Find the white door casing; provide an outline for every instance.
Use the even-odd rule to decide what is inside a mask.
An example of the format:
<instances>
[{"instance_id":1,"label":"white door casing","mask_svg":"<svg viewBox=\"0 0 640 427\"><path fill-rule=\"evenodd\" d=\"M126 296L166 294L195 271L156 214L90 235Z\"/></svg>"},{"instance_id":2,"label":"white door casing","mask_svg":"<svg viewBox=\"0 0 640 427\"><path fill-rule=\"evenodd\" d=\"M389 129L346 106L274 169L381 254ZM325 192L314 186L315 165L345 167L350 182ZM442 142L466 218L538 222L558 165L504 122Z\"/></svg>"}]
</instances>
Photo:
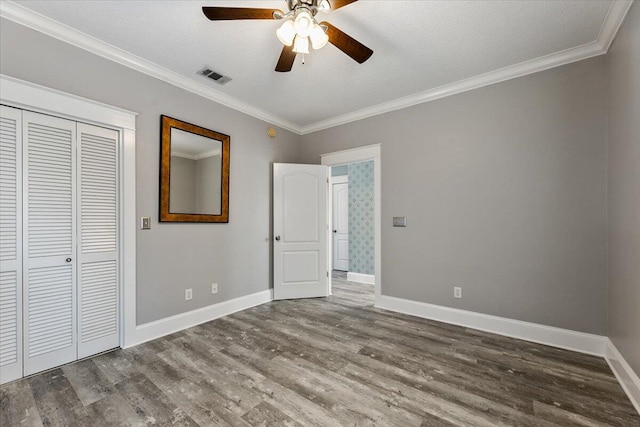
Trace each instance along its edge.
<instances>
[{"instance_id":1,"label":"white door casing","mask_svg":"<svg viewBox=\"0 0 640 427\"><path fill-rule=\"evenodd\" d=\"M76 157L76 122L31 112L23 111L23 215L24 321L24 374L27 375L67 363L77 359L76 243Z\"/></svg>"},{"instance_id":2,"label":"white door casing","mask_svg":"<svg viewBox=\"0 0 640 427\"><path fill-rule=\"evenodd\" d=\"M274 214L274 299L285 299L319 297L329 296L327 244L328 217L327 213L328 199L328 167L319 165L274 164L273 170L274 184L273 198Z\"/></svg>"},{"instance_id":3,"label":"white door casing","mask_svg":"<svg viewBox=\"0 0 640 427\"><path fill-rule=\"evenodd\" d=\"M376 307L380 300L382 287L381 280L381 273L382 265L381 248L382 244L381 235L381 157L381 146L379 143L371 145L324 154L321 155L321 165L333 166L372 160L374 163L374 225L375 232L374 241L375 275L374 280Z\"/></svg>"},{"instance_id":4,"label":"white door casing","mask_svg":"<svg viewBox=\"0 0 640 427\"><path fill-rule=\"evenodd\" d=\"M127 347L148 340L147 334L141 332L136 323L136 233L138 222L136 216L136 119L137 113L93 100L80 97L26 81L0 74L0 103L11 107L60 116L74 121L88 123L119 131L118 151L119 205L119 282L121 296L120 307L120 346ZM3 376L0 383L6 382Z\"/></svg>"},{"instance_id":5,"label":"white door casing","mask_svg":"<svg viewBox=\"0 0 640 427\"><path fill-rule=\"evenodd\" d=\"M343 271L348 271L349 267L349 261L348 208L348 176L342 176L331 178L332 188L332 220L333 260L333 269Z\"/></svg>"},{"instance_id":6,"label":"white door casing","mask_svg":"<svg viewBox=\"0 0 640 427\"><path fill-rule=\"evenodd\" d=\"M21 378L23 373L22 340L22 181L22 114L21 110L0 105L0 384Z\"/></svg>"}]
</instances>

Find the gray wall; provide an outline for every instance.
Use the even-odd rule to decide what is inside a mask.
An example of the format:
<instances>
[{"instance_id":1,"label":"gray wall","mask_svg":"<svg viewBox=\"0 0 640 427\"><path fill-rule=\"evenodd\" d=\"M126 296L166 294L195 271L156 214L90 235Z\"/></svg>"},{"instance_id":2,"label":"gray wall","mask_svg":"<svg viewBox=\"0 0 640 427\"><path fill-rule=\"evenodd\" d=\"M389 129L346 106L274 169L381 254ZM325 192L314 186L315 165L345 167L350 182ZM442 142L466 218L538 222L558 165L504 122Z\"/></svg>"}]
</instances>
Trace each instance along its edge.
<instances>
[{"instance_id":1,"label":"gray wall","mask_svg":"<svg viewBox=\"0 0 640 427\"><path fill-rule=\"evenodd\" d=\"M608 243L608 281L609 285L608 306L608 335L636 373L640 376L640 5L636 2L630 10L607 56L607 125L608 143L607 147Z\"/></svg>"},{"instance_id":2,"label":"gray wall","mask_svg":"<svg viewBox=\"0 0 640 427\"><path fill-rule=\"evenodd\" d=\"M144 323L237 297L268 289L271 275L271 162L290 162L296 160L300 137L282 129L274 140L265 135L268 124L97 56L6 20L0 22L0 72L15 77L84 97L138 112L137 123L136 154L137 216L152 216L152 229L137 233L137 323ZM230 222L226 224L188 224L158 223L160 120L161 113L231 136L230 167ZM193 288L193 301L184 301L184 288ZM212 282L219 282L219 293L211 296L210 287ZM243 84L235 79L231 84Z\"/></svg>"},{"instance_id":3,"label":"gray wall","mask_svg":"<svg viewBox=\"0 0 640 427\"><path fill-rule=\"evenodd\" d=\"M189 159L177 156L171 156L170 175L170 196L169 194L170 206L169 211L173 213L196 213L196 160Z\"/></svg>"},{"instance_id":4,"label":"gray wall","mask_svg":"<svg viewBox=\"0 0 640 427\"><path fill-rule=\"evenodd\" d=\"M318 163L320 154L381 142L382 192L382 294L598 334L606 332L605 107L605 57L599 57L303 136L299 162ZM407 215L409 227L392 229L392 216ZM463 300L453 299L453 286L463 286Z\"/></svg>"}]
</instances>

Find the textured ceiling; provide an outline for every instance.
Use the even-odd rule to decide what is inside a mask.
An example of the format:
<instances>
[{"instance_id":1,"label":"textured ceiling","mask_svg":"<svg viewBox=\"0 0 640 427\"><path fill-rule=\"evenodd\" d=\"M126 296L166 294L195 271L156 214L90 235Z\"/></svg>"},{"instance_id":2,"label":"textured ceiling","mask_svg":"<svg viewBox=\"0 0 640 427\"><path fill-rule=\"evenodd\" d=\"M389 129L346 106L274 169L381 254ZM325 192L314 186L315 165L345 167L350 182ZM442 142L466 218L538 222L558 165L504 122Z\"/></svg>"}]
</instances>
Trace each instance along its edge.
<instances>
[{"instance_id":1,"label":"textured ceiling","mask_svg":"<svg viewBox=\"0 0 640 427\"><path fill-rule=\"evenodd\" d=\"M277 73L273 71L282 47L274 33L282 21L208 21L201 12L201 6L242 6L286 9L285 1L50 1L16 1L21 5L97 38L296 124L303 126L515 64L588 43L596 40L611 4L610 0L564 1L434 1L362 0L334 12L319 15L318 21L327 20L374 50L370 60L361 66L330 44L306 56L306 64L302 65L299 54L291 73ZM230 77L234 80L222 87L195 73L206 65Z\"/></svg>"}]
</instances>

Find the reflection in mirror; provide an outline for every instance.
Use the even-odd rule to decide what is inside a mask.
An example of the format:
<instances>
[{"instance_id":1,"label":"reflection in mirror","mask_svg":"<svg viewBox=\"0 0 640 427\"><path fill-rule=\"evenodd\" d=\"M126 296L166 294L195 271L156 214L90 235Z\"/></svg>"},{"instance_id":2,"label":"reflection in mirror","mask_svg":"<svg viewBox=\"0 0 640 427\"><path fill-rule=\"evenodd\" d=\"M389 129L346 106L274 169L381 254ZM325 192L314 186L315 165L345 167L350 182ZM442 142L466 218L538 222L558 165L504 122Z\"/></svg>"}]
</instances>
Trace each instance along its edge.
<instances>
[{"instance_id":1,"label":"reflection in mirror","mask_svg":"<svg viewBox=\"0 0 640 427\"><path fill-rule=\"evenodd\" d=\"M221 133L163 115L161 119L160 197L160 222L171 222L229 223L229 176L230 154L230 136Z\"/></svg>"},{"instance_id":2,"label":"reflection in mirror","mask_svg":"<svg viewBox=\"0 0 640 427\"><path fill-rule=\"evenodd\" d=\"M169 209L170 213L221 215L221 188L222 142L215 140L172 127L171 132L171 152Z\"/></svg>"}]
</instances>

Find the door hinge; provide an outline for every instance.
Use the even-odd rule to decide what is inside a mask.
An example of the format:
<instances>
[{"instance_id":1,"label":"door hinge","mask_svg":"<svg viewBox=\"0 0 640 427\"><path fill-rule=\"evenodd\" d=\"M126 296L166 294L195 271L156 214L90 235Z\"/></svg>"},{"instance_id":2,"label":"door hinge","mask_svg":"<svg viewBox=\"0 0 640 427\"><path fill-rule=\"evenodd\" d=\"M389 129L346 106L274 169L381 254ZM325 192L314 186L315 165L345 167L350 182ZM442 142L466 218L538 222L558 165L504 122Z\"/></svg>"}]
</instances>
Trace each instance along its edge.
<instances>
[{"instance_id":1,"label":"door hinge","mask_svg":"<svg viewBox=\"0 0 640 427\"><path fill-rule=\"evenodd\" d=\"M329 277L329 273L328 270L326 274L327 276L328 277Z\"/></svg>"}]
</instances>

